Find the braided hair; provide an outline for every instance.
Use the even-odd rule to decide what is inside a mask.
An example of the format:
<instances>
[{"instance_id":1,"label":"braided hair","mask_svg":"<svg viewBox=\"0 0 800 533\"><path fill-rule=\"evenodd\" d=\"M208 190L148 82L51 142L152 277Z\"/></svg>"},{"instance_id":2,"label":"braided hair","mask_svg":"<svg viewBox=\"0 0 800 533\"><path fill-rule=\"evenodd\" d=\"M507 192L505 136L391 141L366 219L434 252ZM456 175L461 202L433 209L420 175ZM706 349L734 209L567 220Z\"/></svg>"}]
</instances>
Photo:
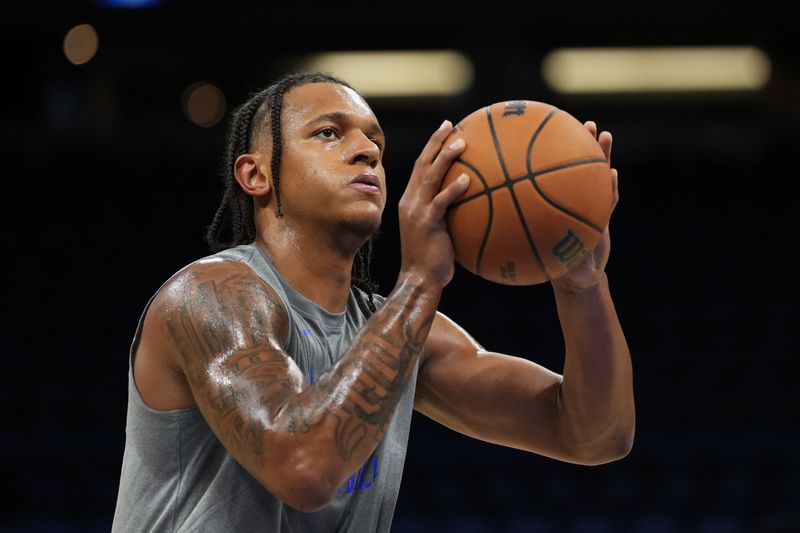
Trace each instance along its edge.
<instances>
[{"instance_id":1,"label":"braided hair","mask_svg":"<svg viewBox=\"0 0 800 533\"><path fill-rule=\"evenodd\" d=\"M234 169L236 159L248 151L259 138L268 123L272 140L271 171L276 207L276 216L282 216L280 190L280 167L282 152L281 117L285 94L293 88L312 83L334 83L353 89L349 84L333 76L323 73L291 73L280 78L264 89L251 95L249 99L233 112L228 132L222 178L224 190L221 202L206 233L206 240L211 249L216 252L243 244L252 243L256 237L253 199L242 190L235 178ZM372 297L379 286L372 281L370 273L373 248L373 236L357 252L352 268L351 284L366 293L368 298L367 305L374 312L376 308Z\"/></svg>"}]
</instances>

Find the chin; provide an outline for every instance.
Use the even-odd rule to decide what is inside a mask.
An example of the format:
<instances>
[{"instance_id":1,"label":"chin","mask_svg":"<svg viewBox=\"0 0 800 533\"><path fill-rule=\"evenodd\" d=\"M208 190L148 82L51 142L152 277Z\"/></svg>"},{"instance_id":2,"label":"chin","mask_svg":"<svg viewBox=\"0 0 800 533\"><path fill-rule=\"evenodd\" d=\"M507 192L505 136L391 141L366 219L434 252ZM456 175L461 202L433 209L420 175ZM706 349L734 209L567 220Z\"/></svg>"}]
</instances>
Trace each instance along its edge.
<instances>
[{"instance_id":1,"label":"chin","mask_svg":"<svg viewBox=\"0 0 800 533\"><path fill-rule=\"evenodd\" d=\"M344 219L340 221L339 225L341 229L348 232L361 237L367 238L371 237L377 233L380 227L380 217L364 217Z\"/></svg>"}]
</instances>

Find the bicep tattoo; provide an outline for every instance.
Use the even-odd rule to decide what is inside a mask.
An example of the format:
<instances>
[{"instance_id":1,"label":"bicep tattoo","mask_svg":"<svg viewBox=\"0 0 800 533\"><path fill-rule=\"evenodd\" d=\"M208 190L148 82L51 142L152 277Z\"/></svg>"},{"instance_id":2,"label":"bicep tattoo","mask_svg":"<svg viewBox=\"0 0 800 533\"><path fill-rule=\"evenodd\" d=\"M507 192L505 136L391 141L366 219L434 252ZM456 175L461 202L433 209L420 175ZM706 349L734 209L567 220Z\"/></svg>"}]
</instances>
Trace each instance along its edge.
<instances>
[{"instance_id":1,"label":"bicep tattoo","mask_svg":"<svg viewBox=\"0 0 800 533\"><path fill-rule=\"evenodd\" d=\"M277 407L285 403L288 397L300 392L302 380L298 369L285 353L278 340L279 330L286 325L285 311L275 295L258 279L249 273L234 272L221 276L212 268L205 272L186 274L192 278L186 281L170 300L174 307L166 323L167 331L183 362L186 376L199 404L203 407L213 428L224 442L236 451L262 456L262 433L271 423Z\"/></svg>"}]
</instances>

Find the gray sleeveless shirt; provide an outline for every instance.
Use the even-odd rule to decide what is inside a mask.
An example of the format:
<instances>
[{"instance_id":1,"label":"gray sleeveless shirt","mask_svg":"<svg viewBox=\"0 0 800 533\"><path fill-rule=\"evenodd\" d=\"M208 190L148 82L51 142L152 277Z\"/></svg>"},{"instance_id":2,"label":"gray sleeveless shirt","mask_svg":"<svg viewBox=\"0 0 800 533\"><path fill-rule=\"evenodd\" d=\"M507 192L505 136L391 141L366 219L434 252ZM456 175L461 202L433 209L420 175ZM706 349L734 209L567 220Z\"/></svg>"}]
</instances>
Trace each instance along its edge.
<instances>
[{"instance_id":1,"label":"gray sleeveless shirt","mask_svg":"<svg viewBox=\"0 0 800 533\"><path fill-rule=\"evenodd\" d=\"M117 501L112 528L112 533L157 532L247 533L252 532L389 532L401 482L412 413L418 366L414 370L383 439L372 456L339 488L333 501L323 509L309 513L300 512L284 504L270 493L239 465L218 440L196 407L169 411L158 411L147 406L140 397L129 365L126 436ZM242 245L212 256L245 263L273 288L285 304L290 324L286 350L302 371L308 383L314 383L348 348L370 314L364 293L355 288L351 290L346 311L332 314L305 297L286 282L257 245ZM138 342L149 301L141 316L131 348L131 357ZM379 307L384 299L376 295L375 302Z\"/></svg>"}]
</instances>

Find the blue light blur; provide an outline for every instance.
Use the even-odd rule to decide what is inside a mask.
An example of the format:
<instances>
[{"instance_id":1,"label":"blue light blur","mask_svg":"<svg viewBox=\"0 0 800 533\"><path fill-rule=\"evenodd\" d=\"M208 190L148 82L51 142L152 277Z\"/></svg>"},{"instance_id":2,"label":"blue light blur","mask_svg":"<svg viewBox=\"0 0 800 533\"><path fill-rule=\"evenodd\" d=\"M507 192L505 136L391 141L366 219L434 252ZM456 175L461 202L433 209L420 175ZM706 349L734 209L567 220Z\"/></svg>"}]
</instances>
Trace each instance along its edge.
<instances>
[{"instance_id":1,"label":"blue light blur","mask_svg":"<svg viewBox=\"0 0 800 533\"><path fill-rule=\"evenodd\" d=\"M162 3L162 0L98 0L98 2L102 7L121 8L145 8L157 6Z\"/></svg>"}]
</instances>

